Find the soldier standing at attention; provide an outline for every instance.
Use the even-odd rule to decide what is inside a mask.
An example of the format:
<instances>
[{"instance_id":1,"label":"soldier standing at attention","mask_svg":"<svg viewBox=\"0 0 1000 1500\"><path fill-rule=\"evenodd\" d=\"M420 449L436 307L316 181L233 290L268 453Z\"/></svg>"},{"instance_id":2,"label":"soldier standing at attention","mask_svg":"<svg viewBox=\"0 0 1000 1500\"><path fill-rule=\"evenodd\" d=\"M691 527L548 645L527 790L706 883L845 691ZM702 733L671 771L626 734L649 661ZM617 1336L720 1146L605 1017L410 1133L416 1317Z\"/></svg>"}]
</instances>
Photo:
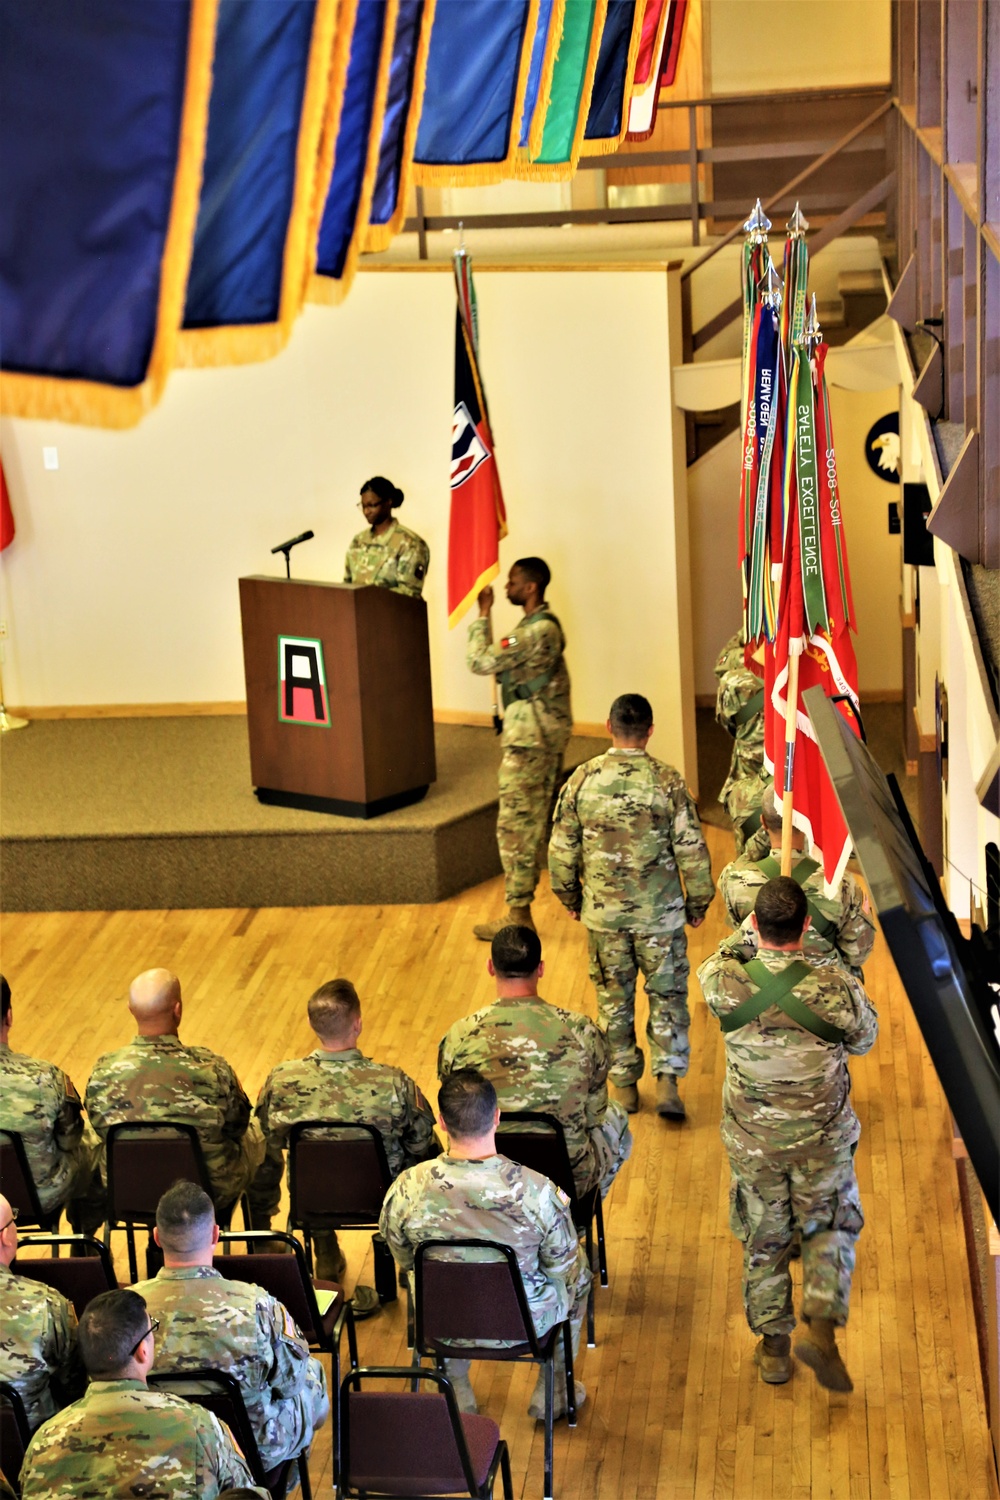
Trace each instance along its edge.
<instances>
[{"instance_id":1,"label":"soldier standing at attention","mask_svg":"<svg viewBox=\"0 0 1000 1500\"><path fill-rule=\"evenodd\" d=\"M307 1449L330 1409L325 1370L319 1360L311 1357L308 1344L285 1306L257 1285L225 1279L213 1266L213 1253L220 1237L210 1197L192 1182L179 1181L163 1195L157 1207L155 1237L164 1254L164 1265L155 1278L137 1283L134 1290L144 1299L150 1318L156 1321L155 1356L157 1368L173 1374L208 1367L226 1371L238 1380L266 1471Z\"/></svg>"},{"instance_id":2,"label":"soldier standing at attention","mask_svg":"<svg viewBox=\"0 0 1000 1500\"><path fill-rule=\"evenodd\" d=\"M609 1063L606 1039L588 1017L548 1004L538 994L538 983L544 971L538 934L525 927L506 927L494 937L487 969L496 982L497 999L493 1004L455 1023L440 1043L437 1072L441 1081L453 1071L472 1068L491 1080L503 1110L543 1112L555 1116L562 1125L578 1198L599 1186L604 1197L633 1145L626 1113L620 1104L608 1101L607 1080Z\"/></svg>"},{"instance_id":3,"label":"soldier standing at attention","mask_svg":"<svg viewBox=\"0 0 1000 1500\"><path fill-rule=\"evenodd\" d=\"M211 1413L182 1398L146 1387L153 1362L155 1325L142 1298L129 1288L103 1293L90 1302L80 1319L79 1346L90 1381L84 1396L43 1424L30 1442L21 1472L22 1500L115 1500L147 1495L162 1500L215 1500L227 1488L246 1486L253 1495L269 1500L269 1491L255 1486L248 1468L227 1427Z\"/></svg>"},{"instance_id":4,"label":"soldier standing at attention","mask_svg":"<svg viewBox=\"0 0 1000 1500\"><path fill-rule=\"evenodd\" d=\"M14 1387L23 1401L30 1430L34 1431L41 1422L54 1415L59 1406L81 1394L84 1384L84 1374L77 1347L77 1320L73 1308L58 1290L26 1276L16 1275L9 1269L17 1253L18 1239L15 1218L8 1200L0 1195L0 1311L2 1315L2 1335L0 1339L0 1379ZM50 1386L54 1378L58 1383L58 1394L63 1400L57 1400Z\"/></svg>"},{"instance_id":5,"label":"soldier standing at attention","mask_svg":"<svg viewBox=\"0 0 1000 1500\"><path fill-rule=\"evenodd\" d=\"M224 1221L247 1186L263 1156L263 1140L251 1117L251 1104L230 1064L207 1048L183 1045L178 1034L183 1012L179 979L166 969L153 969L138 976L129 988L129 1008L139 1032L129 1045L98 1058L86 1090L86 1111L103 1143L112 1124L167 1121L195 1125L203 1152L217 1212Z\"/></svg>"},{"instance_id":6,"label":"soldier standing at attention","mask_svg":"<svg viewBox=\"0 0 1000 1500\"><path fill-rule=\"evenodd\" d=\"M425 541L393 518L392 511L403 504L404 493L384 477L375 476L362 486L359 507L368 525L352 539L345 561L345 582L360 585L374 585L415 597L421 597L430 558L430 551Z\"/></svg>"},{"instance_id":7,"label":"soldier standing at attention","mask_svg":"<svg viewBox=\"0 0 1000 1500\"><path fill-rule=\"evenodd\" d=\"M261 1091L256 1111L265 1140L265 1156L249 1193L254 1225L267 1228L278 1208L286 1144L293 1124L325 1118L342 1124L353 1121L377 1128L384 1144L390 1173L395 1178L404 1168L437 1156L441 1149L434 1132L434 1115L416 1083L401 1069L367 1059L357 1045L363 1028L360 1002L353 984L342 977L322 985L309 999L307 1017L320 1045L304 1058L281 1062L271 1071ZM318 1276L340 1283L346 1271L346 1260L333 1229L313 1233ZM373 1287L356 1287L352 1299L355 1317L377 1312L380 1303Z\"/></svg>"},{"instance_id":8,"label":"soldier standing at attention","mask_svg":"<svg viewBox=\"0 0 1000 1500\"><path fill-rule=\"evenodd\" d=\"M556 809L549 855L552 890L570 913L587 928L591 978L597 991L598 1023L607 1036L611 1054L610 1078L617 1097L630 1114L639 1110L638 1083L645 1065L635 1034L635 998L638 973L642 971L649 1007L647 1034L652 1072L657 1078L657 1112L681 1119L685 1113L676 1082L686 1074L689 1060L687 986L689 970L685 925L700 926L714 894L710 858L694 803L678 771L648 755L646 747L653 732L652 706L641 694L624 694L614 700L607 725L613 748L575 769L563 789Z\"/></svg>"},{"instance_id":9,"label":"soldier standing at attention","mask_svg":"<svg viewBox=\"0 0 1000 1500\"><path fill-rule=\"evenodd\" d=\"M478 594L479 617L470 624L466 664L475 675L498 676L504 709L497 831L498 846L505 877L506 914L497 921L475 925L475 937L489 942L503 926L533 926L531 907L544 859L545 840L563 754L571 732L570 681L565 662L565 639L559 621L549 610L545 597L551 574L540 557L520 558L510 569L506 590L508 600L525 610L521 623L494 647L490 615L495 593L489 586Z\"/></svg>"},{"instance_id":10,"label":"soldier standing at attention","mask_svg":"<svg viewBox=\"0 0 1000 1500\"><path fill-rule=\"evenodd\" d=\"M864 1223L853 1162L860 1126L850 1102L848 1055L868 1052L877 1037L878 1018L859 982L834 968L814 969L803 959L802 939L809 920L805 895L794 879L778 876L761 887L751 919L760 938L758 955L734 933L697 973L709 1008L718 1018L725 1037L727 1068L723 1096L722 1136L731 1165L731 1227L744 1246L743 1299L749 1327L761 1337L754 1356L765 1383L782 1384L791 1377L790 1334L795 1325L789 1259L795 1234L801 1235L803 1333L794 1350L826 1389L849 1392L853 1387L836 1343L835 1329L847 1323L856 1240Z\"/></svg>"},{"instance_id":11,"label":"soldier standing at attention","mask_svg":"<svg viewBox=\"0 0 1000 1500\"><path fill-rule=\"evenodd\" d=\"M790 875L806 894L810 921L803 936L803 957L812 965L839 964L860 979L863 967L874 947L875 927L867 894L850 873L844 873L836 897L825 895L823 870L814 859L803 857L805 837L800 829L793 829L792 846L796 855ZM724 868L718 880L719 889L731 926L742 928L742 940L755 945L757 935L748 920L758 893L765 883L779 874L782 818L772 786L765 791L761 806L762 829L746 844L743 854Z\"/></svg>"},{"instance_id":12,"label":"soldier standing at attention","mask_svg":"<svg viewBox=\"0 0 1000 1500\"><path fill-rule=\"evenodd\" d=\"M764 742L764 687L761 677L745 665L741 634L737 633L723 648L714 668L719 681L716 706L716 721L734 740L729 774L719 794L719 799L732 820L737 856L741 852L745 843L760 827L760 803L763 792L772 779L763 764Z\"/></svg>"}]
</instances>

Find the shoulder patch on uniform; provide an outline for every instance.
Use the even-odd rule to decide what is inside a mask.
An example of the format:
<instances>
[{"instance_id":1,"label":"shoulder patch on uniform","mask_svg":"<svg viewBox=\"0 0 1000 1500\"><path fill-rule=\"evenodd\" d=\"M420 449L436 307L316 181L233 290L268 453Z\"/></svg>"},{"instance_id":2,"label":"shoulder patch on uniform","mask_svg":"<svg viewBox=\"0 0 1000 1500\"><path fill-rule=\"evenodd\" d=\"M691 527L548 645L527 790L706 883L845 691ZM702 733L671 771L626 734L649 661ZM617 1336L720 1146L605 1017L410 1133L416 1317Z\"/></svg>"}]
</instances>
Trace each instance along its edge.
<instances>
[{"instance_id":1,"label":"shoulder patch on uniform","mask_svg":"<svg viewBox=\"0 0 1000 1500\"><path fill-rule=\"evenodd\" d=\"M513 634L502 639L500 643L502 650L517 644L517 637Z\"/></svg>"},{"instance_id":2,"label":"shoulder patch on uniform","mask_svg":"<svg viewBox=\"0 0 1000 1500\"><path fill-rule=\"evenodd\" d=\"M417 579L422 579L425 575L426 569L424 563L420 563L415 566L414 572Z\"/></svg>"}]
</instances>

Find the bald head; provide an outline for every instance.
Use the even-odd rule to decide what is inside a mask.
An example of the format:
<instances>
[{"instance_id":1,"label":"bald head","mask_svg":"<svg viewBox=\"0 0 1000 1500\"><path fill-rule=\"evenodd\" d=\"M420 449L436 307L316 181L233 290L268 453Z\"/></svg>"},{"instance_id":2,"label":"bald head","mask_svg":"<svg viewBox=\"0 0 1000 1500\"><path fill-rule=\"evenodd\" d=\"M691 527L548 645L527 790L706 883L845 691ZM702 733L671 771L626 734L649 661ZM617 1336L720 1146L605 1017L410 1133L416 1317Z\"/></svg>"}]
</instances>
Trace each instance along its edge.
<instances>
[{"instance_id":1,"label":"bald head","mask_svg":"<svg viewBox=\"0 0 1000 1500\"><path fill-rule=\"evenodd\" d=\"M0 1194L0 1223L3 1227L0 1231L0 1265L9 1266L15 1257L18 1243L17 1230L13 1218L11 1206L8 1200Z\"/></svg>"},{"instance_id":2,"label":"bald head","mask_svg":"<svg viewBox=\"0 0 1000 1500\"><path fill-rule=\"evenodd\" d=\"M129 1009L137 1024L139 1034L145 1036L177 1034L181 1017L181 992L179 979L169 970L157 968L142 973L132 982L129 992Z\"/></svg>"}]
</instances>

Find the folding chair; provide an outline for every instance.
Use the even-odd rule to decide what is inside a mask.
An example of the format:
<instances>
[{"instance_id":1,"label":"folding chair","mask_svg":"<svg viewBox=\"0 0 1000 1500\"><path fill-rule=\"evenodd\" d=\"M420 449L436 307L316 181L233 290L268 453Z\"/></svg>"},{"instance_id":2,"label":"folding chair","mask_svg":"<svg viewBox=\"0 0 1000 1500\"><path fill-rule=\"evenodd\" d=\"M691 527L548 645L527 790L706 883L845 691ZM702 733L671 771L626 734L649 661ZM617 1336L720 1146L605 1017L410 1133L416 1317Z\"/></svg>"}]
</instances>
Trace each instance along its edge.
<instances>
[{"instance_id":1,"label":"folding chair","mask_svg":"<svg viewBox=\"0 0 1000 1500\"><path fill-rule=\"evenodd\" d=\"M302 1231L311 1274L313 1267L312 1236L317 1230L378 1229L383 1200L392 1180L381 1135L372 1125L344 1121L336 1122L314 1120L296 1123L290 1130L288 1144L289 1228ZM389 1299L388 1287L395 1298L396 1272L390 1256L384 1251L379 1265L380 1241L375 1241L376 1281L382 1302Z\"/></svg>"},{"instance_id":2,"label":"folding chair","mask_svg":"<svg viewBox=\"0 0 1000 1500\"><path fill-rule=\"evenodd\" d=\"M24 1457L31 1435L24 1404L16 1388L7 1382L0 1382L0 1447L4 1476L20 1496L19 1478Z\"/></svg>"},{"instance_id":3,"label":"folding chair","mask_svg":"<svg viewBox=\"0 0 1000 1500\"><path fill-rule=\"evenodd\" d=\"M148 1386L166 1391L207 1409L228 1425L242 1452L255 1484L266 1488L274 1500L282 1500L294 1484L296 1463L304 1500L313 1500L307 1462L307 1448L269 1471L265 1470L238 1379L228 1372L210 1368L202 1368L181 1373L154 1371L148 1377Z\"/></svg>"},{"instance_id":4,"label":"folding chair","mask_svg":"<svg viewBox=\"0 0 1000 1500\"><path fill-rule=\"evenodd\" d=\"M44 1231L57 1231L62 1213L62 1207L48 1211L42 1209L21 1134L15 1131L4 1129L0 1131L0 1181L3 1193L13 1209L17 1210L19 1227L37 1227Z\"/></svg>"},{"instance_id":5,"label":"folding chair","mask_svg":"<svg viewBox=\"0 0 1000 1500\"><path fill-rule=\"evenodd\" d=\"M598 1271L601 1287L608 1288L608 1276L602 1202L599 1185L578 1198L561 1121L551 1114L527 1111L503 1112L497 1134L498 1149L506 1156L545 1175L567 1194L575 1226L584 1236L588 1264L594 1269L594 1230L596 1226ZM592 1281L588 1298L587 1319L587 1347L595 1347L595 1314L594 1285Z\"/></svg>"},{"instance_id":6,"label":"folding chair","mask_svg":"<svg viewBox=\"0 0 1000 1500\"><path fill-rule=\"evenodd\" d=\"M540 1337L536 1334L514 1249L489 1240L430 1240L416 1247L414 1267L414 1366L419 1366L422 1356L432 1356L440 1369L445 1358L532 1362L542 1366L545 1379L545 1415L544 1500L552 1500L554 1379L558 1345L561 1338L566 1368L567 1420L570 1428L577 1426L570 1320L562 1321ZM489 1252L490 1259L473 1260L453 1258L472 1252ZM506 1347L495 1347L496 1340L506 1341Z\"/></svg>"},{"instance_id":7,"label":"folding chair","mask_svg":"<svg viewBox=\"0 0 1000 1500\"><path fill-rule=\"evenodd\" d=\"M194 1182L212 1196L212 1188L196 1128L190 1124L165 1121L150 1122L128 1121L109 1127L106 1142L107 1214L105 1244L110 1246L111 1230L126 1230L131 1283L138 1279L134 1229L137 1224L147 1229L147 1273L153 1275L160 1262L151 1235L159 1199L178 1179ZM244 1222L250 1226L245 1194L242 1200Z\"/></svg>"},{"instance_id":8,"label":"folding chair","mask_svg":"<svg viewBox=\"0 0 1000 1500\"><path fill-rule=\"evenodd\" d=\"M513 1492L508 1448L495 1421L485 1416L459 1413L449 1379L437 1370L422 1369L418 1378L436 1386L440 1394L400 1391L363 1391L361 1381L378 1379L410 1384L415 1376L411 1368L371 1367L349 1372L340 1388L340 1426L344 1437L341 1477L337 1487L337 1500L351 1500L354 1496L437 1497L466 1493L475 1500L490 1500L499 1468L505 1500L512 1500Z\"/></svg>"},{"instance_id":9,"label":"folding chair","mask_svg":"<svg viewBox=\"0 0 1000 1500\"><path fill-rule=\"evenodd\" d=\"M20 1236L17 1257L11 1266L12 1273L52 1286L71 1302L78 1318L92 1299L105 1291L118 1289L118 1284L109 1251L97 1238L84 1235L32 1235ZM70 1258L39 1258L23 1256L23 1250L52 1246L54 1256L58 1249L66 1245L70 1251Z\"/></svg>"}]
</instances>

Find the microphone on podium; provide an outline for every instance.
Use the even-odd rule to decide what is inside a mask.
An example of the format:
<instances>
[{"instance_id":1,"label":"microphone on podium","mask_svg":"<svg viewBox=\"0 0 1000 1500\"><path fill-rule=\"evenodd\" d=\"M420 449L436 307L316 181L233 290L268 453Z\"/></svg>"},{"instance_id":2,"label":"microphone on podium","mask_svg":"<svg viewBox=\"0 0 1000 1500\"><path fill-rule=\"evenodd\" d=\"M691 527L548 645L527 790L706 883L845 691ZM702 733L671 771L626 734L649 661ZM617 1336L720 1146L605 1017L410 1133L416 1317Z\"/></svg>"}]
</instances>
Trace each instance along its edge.
<instances>
[{"instance_id":1,"label":"microphone on podium","mask_svg":"<svg viewBox=\"0 0 1000 1500\"><path fill-rule=\"evenodd\" d=\"M292 548L302 542L312 539L315 533L311 530L307 530L276 546L271 549L272 555L280 552L284 555L286 564L286 577L290 579L290 552Z\"/></svg>"}]
</instances>

